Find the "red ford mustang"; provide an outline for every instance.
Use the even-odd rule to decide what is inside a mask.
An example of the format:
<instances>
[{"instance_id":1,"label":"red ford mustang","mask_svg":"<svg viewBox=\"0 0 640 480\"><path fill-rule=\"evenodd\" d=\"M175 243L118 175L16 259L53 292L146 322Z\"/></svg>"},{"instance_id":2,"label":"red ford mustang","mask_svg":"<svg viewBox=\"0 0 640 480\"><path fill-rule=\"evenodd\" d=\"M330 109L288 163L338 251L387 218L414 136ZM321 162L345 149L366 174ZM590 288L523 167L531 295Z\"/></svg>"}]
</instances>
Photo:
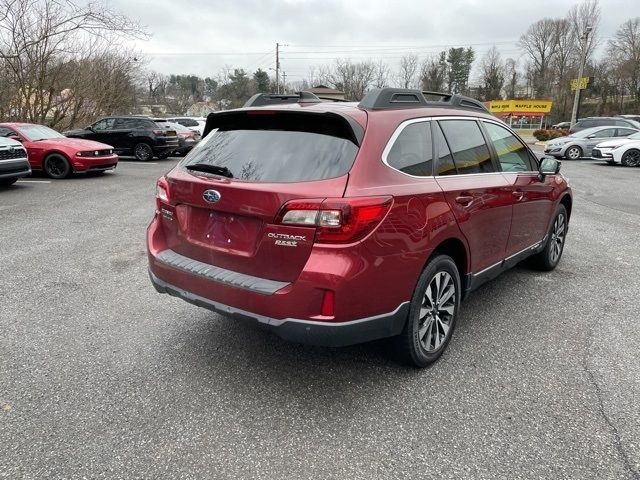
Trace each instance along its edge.
<instances>
[{"instance_id":1,"label":"red ford mustang","mask_svg":"<svg viewBox=\"0 0 640 480\"><path fill-rule=\"evenodd\" d=\"M116 168L118 161L118 156L113 151L113 147L103 143L81 139L68 138L48 127L36 124L22 123L0 123L0 136L12 138L21 141L27 151L30 165L33 170L42 171L51 178L59 179L67 177L76 172L102 172Z\"/></svg>"}]
</instances>

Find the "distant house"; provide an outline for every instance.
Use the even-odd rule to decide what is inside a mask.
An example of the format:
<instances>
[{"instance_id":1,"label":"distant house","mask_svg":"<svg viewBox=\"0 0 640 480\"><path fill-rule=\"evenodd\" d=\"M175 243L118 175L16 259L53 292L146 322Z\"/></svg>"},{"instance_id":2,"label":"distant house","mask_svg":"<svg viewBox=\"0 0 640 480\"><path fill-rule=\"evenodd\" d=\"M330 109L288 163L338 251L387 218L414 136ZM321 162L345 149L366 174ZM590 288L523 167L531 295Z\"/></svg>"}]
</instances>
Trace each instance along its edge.
<instances>
[{"instance_id":1,"label":"distant house","mask_svg":"<svg viewBox=\"0 0 640 480\"><path fill-rule=\"evenodd\" d=\"M210 113L214 112L216 110L213 104L208 102L196 102L188 108L186 114L189 116L202 117L206 117Z\"/></svg>"},{"instance_id":2,"label":"distant house","mask_svg":"<svg viewBox=\"0 0 640 480\"><path fill-rule=\"evenodd\" d=\"M330 98L328 99L344 100L344 92L336 89L330 88L324 85L318 85L307 90L308 91L319 97Z\"/></svg>"}]
</instances>

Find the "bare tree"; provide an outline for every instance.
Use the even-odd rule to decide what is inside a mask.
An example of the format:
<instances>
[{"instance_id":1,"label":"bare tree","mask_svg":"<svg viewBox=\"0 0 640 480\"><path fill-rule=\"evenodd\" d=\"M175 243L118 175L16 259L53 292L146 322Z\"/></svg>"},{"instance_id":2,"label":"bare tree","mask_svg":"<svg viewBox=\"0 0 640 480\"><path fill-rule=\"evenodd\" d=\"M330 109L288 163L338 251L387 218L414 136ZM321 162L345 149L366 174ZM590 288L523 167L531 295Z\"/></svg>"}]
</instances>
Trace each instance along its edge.
<instances>
[{"instance_id":1,"label":"bare tree","mask_svg":"<svg viewBox=\"0 0 640 480\"><path fill-rule=\"evenodd\" d=\"M399 84L404 88L411 88L415 86L417 74L418 73L419 61L418 56L414 54L407 54L402 56L399 64L399 68L397 76Z\"/></svg>"},{"instance_id":2,"label":"bare tree","mask_svg":"<svg viewBox=\"0 0 640 480\"><path fill-rule=\"evenodd\" d=\"M328 83L334 87L343 91L346 99L351 100L360 100L369 89L374 81L376 67L374 63L370 61L355 63L347 59L337 59L335 63L328 74Z\"/></svg>"},{"instance_id":3,"label":"bare tree","mask_svg":"<svg viewBox=\"0 0 640 480\"><path fill-rule=\"evenodd\" d=\"M484 100L488 101L501 98L501 93L505 80L505 71L503 62L500 54L496 47L492 46L485 55L481 62L481 79L482 85L481 89L483 94Z\"/></svg>"},{"instance_id":4,"label":"bare tree","mask_svg":"<svg viewBox=\"0 0 640 480\"><path fill-rule=\"evenodd\" d=\"M516 93L519 77L518 69L516 60L512 58L508 58L505 62L505 80L506 84L505 88L506 92L507 99L516 99Z\"/></svg>"},{"instance_id":5,"label":"bare tree","mask_svg":"<svg viewBox=\"0 0 640 480\"><path fill-rule=\"evenodd\" d=\"M420 74L422 87L423 90L439 92L444 91L447 77L447 73L446 52L442 52L437 56L432 56L424 61L422 65Z\"/></svg>"},{"instance_id":6,"label":"bare tree","mask_svg":"<svg viewBox=\"0 0 640 480\"><path fill-rule=\"evenodd\" d=\"M129 54L114 54L118 36L145 36L137 24L97 3L91 2L82 7L69 0L0 0L0 60L7 78L3 88L8 91L9 100L4 112L0 111L5 116L56 126L66 118L78 118L81 110L89 105L100 105L105 92L114 92L100 83L107 79L115 82L127 77L133 83L132 73L122 71L111 63L105 71L97 68L101 61L109 63L116 56L132 67L133 59ZM89 94L94 98L80 97ZM120 94L112 98L123 98ZM132 95L127 95L129 103ZM89 93L91 87L97 88Z\"/></svg>"},{"instance_id":7,"label":"bare tree","mask_svg":"<svg viewBox=\"0 0 640 480\"><path fill-rule=\"evenodd\" d=\"M539 96L546 96L549 91L549 69L557 48L557 31L556 22L550 18L545 18L536 22L530 26L526 33L522 35L518 43L520 47L524 50L531 63L533 76L533 83L534 95Z\"/></svg>"},{"instance_id":8,"label":"bare tree","mask_svg":"<svg viewBox=\"0 0 640 480\"><path fill-rule=\"evenodd\" d=\"M390 70L389 66L380 59L375 65L374 79L372 86L375 88L383 88L388 86L389 82L389 78Z\"/></svg>"},{"instance_id":9,"label":"bare tree","mask_svg":"<svg viewBox=\"0 0 640 480\"><path fill-rule=\"evenodd\" d=\"M608 54L624 85L630 92L634 100L640 101L640 17L626 21L617 30L613 39L609 41L608 50Z\"/></svg>"},{"instance_id":10,"label":"bare tree","mask_svg":"<svg viewBox=\"0 0 640 480\"><path fill-rule=\"evenodd\" d=\"M583 2L572 7L567 14L567 21L570 27L570 41L575 47L573 53L575 56L574 62L577 66L582 53L581 50L583 43L582 38L588 27L592 28L587 40L586 49L584 53L585 62L589 62L600 41L599 35L600 15L600 9L598 0L583 0Z\"/></svg>"}]
</instances>

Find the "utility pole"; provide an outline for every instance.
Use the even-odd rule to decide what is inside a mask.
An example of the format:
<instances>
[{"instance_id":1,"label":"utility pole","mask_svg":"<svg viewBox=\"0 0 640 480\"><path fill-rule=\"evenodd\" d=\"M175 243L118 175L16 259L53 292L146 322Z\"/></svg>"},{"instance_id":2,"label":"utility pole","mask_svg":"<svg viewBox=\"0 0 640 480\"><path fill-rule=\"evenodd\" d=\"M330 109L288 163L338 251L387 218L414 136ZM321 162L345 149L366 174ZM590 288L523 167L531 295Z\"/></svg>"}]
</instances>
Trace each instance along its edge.
<instances>
[{"instance_id":1,"label":"utility pole","mask_svg":"<svg viewBox=\"0 0 640 480\"><path fill-rule=\"evenodd\" d=\"M279 43L276 43L276 93L278 94L280 93L279 72L280 67L279 56Z\"/></svg>"},{"instance_id":2,"label":"utility pole","mask_svg":"<svg viewBox=\"0 0 640 480\"><path fill-rule=\"evenodd\" d=\"M586 61L586 55L587 43L589 34L592 30L592 26L587 26L584 33L581 38L582 39L581 52L578 77L577 79L571 118L571 128L575 125L577 121L577 115L580 98L581 91L580 87L581 81L584 71L584 65Z\"/></svg>"},{"instance_id":3,"label":"utility pole","mask_svg":"<svg viewBox=\"0 0 640 480\"><path fill-rule=\"evenodd\" d=\"M286 73L284 70L282 73L282 76L283 92L281 93L286 94Z\"/></svg>"}]
</instances>

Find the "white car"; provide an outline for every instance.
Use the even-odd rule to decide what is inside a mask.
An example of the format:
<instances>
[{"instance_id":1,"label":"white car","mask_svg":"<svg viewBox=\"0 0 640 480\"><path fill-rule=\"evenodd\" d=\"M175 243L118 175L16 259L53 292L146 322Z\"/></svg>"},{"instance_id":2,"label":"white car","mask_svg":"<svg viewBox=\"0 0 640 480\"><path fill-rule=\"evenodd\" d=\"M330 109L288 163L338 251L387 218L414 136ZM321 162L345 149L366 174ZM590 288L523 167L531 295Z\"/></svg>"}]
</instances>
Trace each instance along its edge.
<instances>
[{"instance_id":1,"label":"white car","mask_svg":"<svg viewBox=\"0 0 640 480\"><path fill-rule=\"evenodd\" d=\"M592 151L592 158L601 159L612 165L618 163L626 166L635 167L640 166L640 133L635 133L627 137L614 139L599 143Z\"/></svg>"},{"instance_id":2,"label":"white car","mask_svg":"<svg viewBox=\"0 0 640 480\"><path fill-rule=\"evenodd\" d=\"M13 139L0 136L0 187L6 187L12 185L20 178L31 174L31 170L26 150L21 143ZM6 132L0 132L1 134Z\"/></svg>"},{"instance_id":3,"label":"white car","mask_svg":"<svg viewBox=\"0 0 640 480\"><path fill-rule=\"evenodd\" d=\"M186 127L193 131L198 132L202 137L206 123L206 119L201 117L173 117L171 118L167 118L168 121L177 123Z\"/></svg>"}]
</instances>

